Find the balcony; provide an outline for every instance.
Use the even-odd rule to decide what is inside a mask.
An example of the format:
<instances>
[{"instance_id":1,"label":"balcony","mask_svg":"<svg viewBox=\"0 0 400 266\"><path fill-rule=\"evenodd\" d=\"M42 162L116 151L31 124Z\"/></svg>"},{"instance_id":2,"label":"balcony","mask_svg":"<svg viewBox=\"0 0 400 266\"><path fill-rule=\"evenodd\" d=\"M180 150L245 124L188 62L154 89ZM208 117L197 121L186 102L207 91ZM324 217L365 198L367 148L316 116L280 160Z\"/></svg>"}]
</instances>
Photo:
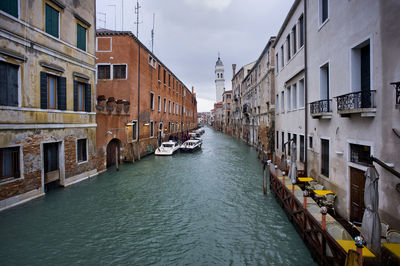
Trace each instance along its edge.
<instances>
[{"instance_id":1,"label":"balcony","mask_svg":"<svg viewBox=\"0 0 400 266\"><path fill-rule=\"evenodd\" d=\"M363 117L374 117L376 112L375 98L376 90L372 90L368 91L361 91L345 94L346 95L337 96L337 105L338 113L343 117L348 117L352 114L359 114Z\"/></svg>"},{"instance_id":2,"label":"balcony","mask_svg":"<svg viewBox=\"0 0 400 266\"><path fill-rule=\"evenodd\" d=\"M310 103L310 111L312 118L317 119L331 119L332 115L332 108L331 110L332 100L330 99L327 99L323 100L317 101Z\"/></svg>"}]
</instances>

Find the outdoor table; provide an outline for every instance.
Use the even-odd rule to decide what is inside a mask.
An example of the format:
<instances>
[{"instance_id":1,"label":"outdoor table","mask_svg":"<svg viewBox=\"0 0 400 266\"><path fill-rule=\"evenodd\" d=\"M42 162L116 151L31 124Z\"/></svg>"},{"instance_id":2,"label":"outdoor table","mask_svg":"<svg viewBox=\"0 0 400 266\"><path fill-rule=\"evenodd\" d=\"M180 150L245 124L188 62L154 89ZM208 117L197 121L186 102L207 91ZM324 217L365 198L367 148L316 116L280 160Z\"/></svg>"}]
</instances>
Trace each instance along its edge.
<instances>
[{"instance_id":1,"label":"outdoor table","mask_svg":"<svg viewBox=\"0 0 400 266\"><path fill-rule=\"evenodd\" d=\"M354 240L335 240L337 241L339 245L341 245L346 252L347 253L349 249L356 250L357 250L357 248ZM362 256L368 258L375 258L375 256L368 248L364 246L364 247L362 250Z\"/></svg>"},{"instance_id":2,"label":"outdoor table","mask_svg":"<svg viewBox=\"0 0 400 266\"><path fill-rule=\"evenodd\" d=\"M315 180L313 178L309 177L300 177L297 179L301 182L309 182Z\"/></svg>"},{"instance_id":3,"label":"outdoor table","mask_svg":"<svg viewBox=\"0 0 400 266\"><path fill-rule=\"evenodd\" d=\"M286 184L286 187L291 190L292 188L292 184ZM295 186L295 190L301 190L300 187L299 188L296 184Z\"/></svg>"},{"instance_id":4,"label":"outdoor table","mask_svg":"<svg viewBox=\"0 0 400 266\"><path fill-rule=\"evenodd\" d=\"M383 246L399 259L400 259L400 244L394 243L383 243Z\"/></svg>"},{"instance_id":5,"label":"outdoor table","mask_svg":"<svg viewBox=\"0 0 400 266\"><path fill-rule=\"evenodd\" d=\"M334 194L334 192L329 190L313 190L315 194L319 196L323 196L329 194Z\"/></svg>"}]
</instances>

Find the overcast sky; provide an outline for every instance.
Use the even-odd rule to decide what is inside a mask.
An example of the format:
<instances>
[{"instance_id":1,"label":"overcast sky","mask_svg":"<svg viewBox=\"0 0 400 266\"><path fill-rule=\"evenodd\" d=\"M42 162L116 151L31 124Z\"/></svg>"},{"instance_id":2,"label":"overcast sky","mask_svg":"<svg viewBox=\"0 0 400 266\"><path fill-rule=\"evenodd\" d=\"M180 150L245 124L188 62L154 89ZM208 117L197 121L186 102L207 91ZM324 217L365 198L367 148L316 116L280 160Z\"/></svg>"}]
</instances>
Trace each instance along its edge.
<instances>
[{"instance_id":1,"label":"overcast sky","mask_svg":"<svg viewBox=\"0 0 400 266\"><path fill-rule=\"evenodd\" d=\"M140 10L139 38L151 51L151 31L153 24L153 12L155 16L154 53L176 76L182 80L189 89L194 86L197 96L199 112L212 110L215 99L215 77L214 73L215 65L219 51L225 67L225 86L227 90L231 90L232 64L237 64L237 71L244 65L256 60L262 51L270 36L276 36L294 0L154 0L139 0ZM107 28L113 30L129 30L136 34L136 16L134 12L136 0L97 0L97 28Z\"/></svg>"}]
</instances>

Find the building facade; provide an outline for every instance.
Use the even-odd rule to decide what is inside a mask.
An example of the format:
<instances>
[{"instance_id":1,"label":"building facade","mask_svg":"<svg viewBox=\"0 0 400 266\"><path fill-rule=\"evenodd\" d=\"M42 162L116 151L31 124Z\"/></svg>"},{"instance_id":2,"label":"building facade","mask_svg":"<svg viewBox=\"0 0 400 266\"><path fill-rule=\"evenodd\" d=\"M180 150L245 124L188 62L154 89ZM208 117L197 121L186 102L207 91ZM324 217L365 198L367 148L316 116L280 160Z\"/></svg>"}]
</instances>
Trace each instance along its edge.
<instances>
[{"instance_id":1,"label":"building facade","mask_svg":"<svg viewBox=\"0 0 400 266\"><path fill-rule=\"evenodd\" d=\"M45 194L46 189L54 185L66 186L97 174L95 158L96 124L94 108L95 98L95 1L53 1L49 0L31 1L5 0L0 7L0 71L1 81L0 106L0 209L7 208Z\"/></svg>"},{"instance_id":2,"label":"building facade","mask_svg":"<svg viewBox=\"0 0 400 266\"><path fill-rule=\"evenodd\" d=\"M400 82L400 62L394 58L399 58L400 52L396 47L400 47L399 24L393 25L400 11L400 3L396 1L357 1L348 2L320 1L307 1L307 56L309 117L308 128L308 172L327 188L337 193L337 211L344 217L356 224L361 222L364 210L364 198L365 172L368 166L374 164L380 176L379 183L379 216L394 229L400 229L400 193L395 189L399 179L384 168L372 162L370 156L374 156L396 170L400 170L400 157L396 155L400 149L400 138L398 134L400 127L400 111L396 109L395 92L391 83ZM336 42L339 35L341 42Z\"/></svg>"},{"instance_id":3,"label":"building facade","mask_svg":"<svg viewBox=\"0 0 400 266\"><path fill-rule=\"evenodd\" d=\"M296 143L297 149L296 161L298 170L305 170L305 145L306 141L305 136L305 63L305 56L304 47L305 43L304 10L304 4L303 0L296 0L292 6L277 36L274 44L275 60L275 155L277 163L280 164L290 158L290 141L292 140Z\"/></svg>"},{"instance_id":4,"label":"building facade","mask_svg":"<svg viewBox=\"0 0 400 266\"><path fill-rule=\"evenodd\" d=\"M222 116L223 132L229 135L232 135L232 90L228 91L225 91L223 94L223 112Z\"/></svg>"},{"instance_id":5,"label":"building facade","mask_svg":"<svg viewBox=\"0 0 400 266\"><path fill-rule=\"evenodd\" d=\"M184 134L197 127L197 102L193 87L190 91L177 76L139 41L130 31L120 31L98 30L97 35L97 84L98 95L97 102L97 145L98 169L103 170L119 161L132 161L153 152L160 145L162 141L171 138L182 138Z\"/></svg>"}]
</instances>

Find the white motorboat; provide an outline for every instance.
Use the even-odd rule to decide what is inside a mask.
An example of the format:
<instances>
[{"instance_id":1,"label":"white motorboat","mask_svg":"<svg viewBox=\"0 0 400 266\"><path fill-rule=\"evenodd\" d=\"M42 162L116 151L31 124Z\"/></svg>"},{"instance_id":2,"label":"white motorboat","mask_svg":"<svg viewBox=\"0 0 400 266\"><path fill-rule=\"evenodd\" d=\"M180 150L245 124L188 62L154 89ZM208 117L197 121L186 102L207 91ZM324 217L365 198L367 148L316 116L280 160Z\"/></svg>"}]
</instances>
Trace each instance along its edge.
<instances>
[{"instance_id":1,"label":"white motorboat","mask_svg":"<svg viewBox=\"0 0 400 266\"><path fill-rule=\"evenodd\" d=\"M164 156L169 156L175 153L180 147L178 143L174 141L171 140L167 142L163 142L160 147L156 149L155 154L155 155Z\"/></svg>"},{"instance_id":2,"label":"white motorboat","mask_svg":"<svg viewBox=\"0 0 400 266\"><path fill-rule=\"evenodd\" d=\"M192 152L196 150L201 148L202 142L202 140L201 139L193 138L184 142L180 147L181 151L186 152Z\"/></svg>"}]
</instances>

